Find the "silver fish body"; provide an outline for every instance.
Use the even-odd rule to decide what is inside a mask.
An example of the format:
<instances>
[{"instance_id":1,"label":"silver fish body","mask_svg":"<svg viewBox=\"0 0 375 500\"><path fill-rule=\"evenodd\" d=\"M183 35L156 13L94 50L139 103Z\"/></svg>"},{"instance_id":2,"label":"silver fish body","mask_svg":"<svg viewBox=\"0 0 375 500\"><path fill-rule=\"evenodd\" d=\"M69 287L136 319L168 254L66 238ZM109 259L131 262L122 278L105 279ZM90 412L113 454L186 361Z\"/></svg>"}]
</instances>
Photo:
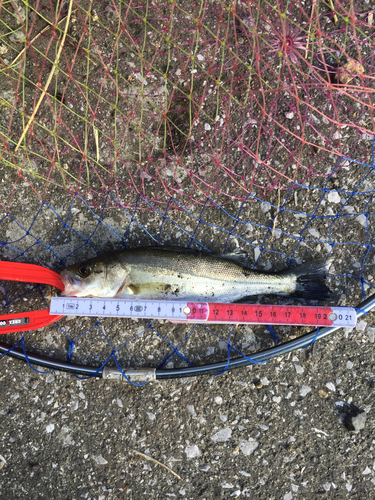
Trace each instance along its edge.
<instances>
[{"instance_id":1,"label":"silver fish body","mask_svg":"<svg viewBox=\"0 0 375 500\"><path fill-rule=\"evenodd\" d=\"M279 273L266 273L255 271L246 266L246 259L243 254L222 254L218 256L184 249L160 247L147 247L135 249L127 249L111 252L76 265L70 266L60 274L65 286L64 296L79 296L154 299L165 299L220 302L235 302L250 296L261 294L271 294L324 300L330 297L330 291L326 286L322 275L326 273L327 265L322 261L316 261Z\"/></svg>"}]
</instances>

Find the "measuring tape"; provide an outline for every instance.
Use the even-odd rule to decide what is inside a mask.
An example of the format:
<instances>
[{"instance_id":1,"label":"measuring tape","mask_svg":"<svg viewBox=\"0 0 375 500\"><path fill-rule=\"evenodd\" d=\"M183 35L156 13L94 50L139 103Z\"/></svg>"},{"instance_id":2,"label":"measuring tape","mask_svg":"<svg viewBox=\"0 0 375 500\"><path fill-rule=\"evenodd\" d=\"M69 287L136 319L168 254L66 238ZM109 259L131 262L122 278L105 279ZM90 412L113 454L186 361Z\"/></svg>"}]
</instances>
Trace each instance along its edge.
<instances>
[{"instance_id":1,"label":"measuring tape","mask_svg":"<svg viewBox=\"0 0 375 500\"><path fill-rule=\"evenodd\" d=\"M355 309L350 307L296 306L220 303L138 300L95 298L58 297L51 297L50 315L98 316L102 317L160 319L178 322L229 323L238 324L269 324L290 325L355 327L357 318Z\"/></svg>"}]
</instances>

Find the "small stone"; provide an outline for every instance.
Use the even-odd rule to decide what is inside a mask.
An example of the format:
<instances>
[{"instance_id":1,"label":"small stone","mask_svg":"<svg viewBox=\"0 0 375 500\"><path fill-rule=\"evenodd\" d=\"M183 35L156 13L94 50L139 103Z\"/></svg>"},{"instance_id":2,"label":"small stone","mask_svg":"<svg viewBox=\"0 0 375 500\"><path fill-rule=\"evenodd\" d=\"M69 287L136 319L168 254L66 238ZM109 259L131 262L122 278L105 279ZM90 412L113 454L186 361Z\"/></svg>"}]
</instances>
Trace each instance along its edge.
<instances>
[{"instance_id":1,"label":"small stone","mask_svg":"<svg viewBox=\"0 0 375 500\"><path fill-rule=\"evenodd\" d=\"M352 489L353 485L350 483L346 483L346 488L349 493Z\"/></svg>"},{"instance_id":2,"label":"small stone","mask_svg":"<svg viewBox=\"0 0 375 500\"><path fill-rule=\"evenodd\" d=\"M356 431L364 429L367 416L365 412L363 412L351 418L351 422L353 426Z\"/></svg>"},{"instance_id":3,"label":"small stone","mask_svg":"<svg viewBox=\"0 0 375 500\"><path fill-rule=\"evenodd\" d=\"M358 407L353 403L347 404L346 402L342 407L341 420L349 431L358 431L364 429L366 421L367 416L366 412Z\"/></svg>"},{"instance_id":4,"label":"small stone","mask_svg":"<svg viewBox=\"0 0 375 500\"><path fill-rule=\"evenodd\" d=\"M364 214L360 214L356 219L359 223L361 225L366 228L367 226L367 219L365 215Z\"/></svg>"},{"instance_id":5,"label":"small stone","mask_svg":"<svg viewBox=\"0 0 375 500\"><path fill-rule=\"evenodd\" d=\"M103 465L108 464L108 461L105 459L104 459L102 455L99 455L96 459L96 460L99 465Z\"/></svg>"},{"instance_id":6,"label":"small stone","mask_svg":"<svg viewBox=\"0 0 375 500\"><path fill-rule=\"evenodd\" d=\"M46 432L48 433L52 433L55 427L54 424L50 424L46 426Z\"/></svg>"},{"instance_id":7,"label":"small stone","mask_svg":"<svg viewBox=\"0 0 375 500\"><path fill-rule=\"evenodd\" d=\"M285 494L283 498L283 500L293 500L293 497L292 492L289 492Z\"/></svg>"},{"instance_id":8,"label":"small stone","mask_svg":"<svg viewBox=\"0 0 375 500\"><path fill-rule=\"evenodd\" d=\"M295 369L297 374L301 374L304 373L304 368L301 366L297 364L293 365L295 366Z\"/></svg>"},{"instance_id":9,"label":"small stone","mask_svg":"<svg viewBox=\"0 0 375 500\"><path fill-rule=\"evenodd\" d=\"M215 442L225 442L229 440L230 439L232 434L232 430L229 428L224 428L219 431L212 436L211 435L211 440L213 440Z\"/></svg>"},{"instance_id":10,"label":"small stone","mask_svg":"<svg viewBox=\"0 0 375 500\"><path fill-rule=\"evenodd\" d=\"M371 327L368 327L368 331L369 339L371 343L374 343L375 337L375 329Z\"/></svg>"},{"instance_id":11,"label":"small stone","mask_svg":"<svg viewBox=\"0 0 375 500\"><path fill-rule=\"evenodd\" d=\"M251 474L245 471L239 471L239 475L240 474L246 477L250 477L251 475Z\"/></svg>"},{"instance_id":12,"label":"small stone","mask_svg":"<svg viewBox=\"0 0 375 500\"><path fill-rule=\"evenodd\" d=\"M272 399L272 401L276 403L280 403L281 399L281 396L273 396Z\"/></svg>"},{"instance_id":13,"label":"small stone","mask_svg":"<svg viewBox=\"0 0 375 500\"><path fill-rule=\"evenodd\" d=\"M270 383L267 377L262 377L260 380L261 383L265 386L270 384Z\"/></svg>"},{"instance_id":14,"label":"small stone","mask_svg":"<svg viewBox=\"0 0 375 500\"><path fill-rule=\"evenodd\" d=\"M327 398L328 397L328 393L324 392L326 391L320 390L318 392L319 397L323 398Z\"/></svg>"},{"instance_id":15,"label":"small stone","mask_svg":"<svg viewBox=\"0 0 375 500\"><path fill-rule=\"evenodd\" d=\"M356 326L356 330L361 331L365 331L367 324L367 322L362 320L361 320L359 321L358 321Z\"/></svg>"},{"instance_id":16,"label":"small stone","mask_svg":"<svg viewBox=\"0 0 375 500\"><path fill-rule=\"evenodd\" d=\"M310 391L311 393L311 388L308 386L304 385L300 388L299 392L300 396L305 397Z\"/></svg>"},{"instance_id":17,"label":"small stone","mask_svg":"<svg viewBox=\"0 0 375 500\"><path fill-rule=\"evenodd\" d=\"M308 232L314 237L318 238L320 237L320 233L314 228L308 228Z\"/></svg>"},{"instance_id":18,"label":"small stone","mask_svg":"<svg viewBox=\"0 0 375 500\"><path fill-rule=\"evenodd\" d=\"M219 397L215 397L215 402L218 404L222 404L223 400L222 397L218 396Z\"/></svg>"},{"instance_id":19,"label":"small stone","mask_svg":"<svg viewBox=\"0 0 375 500\"><path fill-rule=\"evenodd\" d=\"M263 387L263 383L259 381L256 385L257 390L258 389L261 389Z\"/></svg>"},{"instance_id":20,"label":"small stone","mask_svg":"<svg viewBox=\"0 0 375 500\"><path fill-rule=\"evenodd\" d=\"M262 212L266 213L270 211L271 207L271 205L269 203L263 202L260 205L260 207L262 211Z\"/></svg>"},{"instance_id":21,"label":"small stone","mask_svg":"<svg viewBox=\"0 0 375 500\"><path fill-rule=\"evenodd\" d=\"M24 43L26 36L23 30L22 29L18 29L20 30L15 31L9 36L9 40L16 43Z\"/></svg>"},{"instance_id":22,"label":"small stone","mask_svg":"<svg viewBox=\"0 0 375 500\"><path fill-rule=\"evenodd\" d=\"M328 382L327 384L326 382L326 387L330 390L334 392L335 390L336 392L336 388L335 386L332 382Z\"/></svg>"},{"instance_id":23,"label":"small stone","mask_svg":"<svg viewBox=\"0 0 375 500\"><path fill-rule=\"evenodd\" d=\"M327 482L323 484L323 486L324 490L328 492L329 490L330 492L331 486L332 486L330 482Z\"/></svg>"},{"instance_id":24,"label":"small stone","mask_svg":"<svg viewBox=\"0 0 375 500\"><path fill-rule=\"evenodd\" d=\"M362 475L366 475L371 474L372 471L371 470L367 465L366 469L362 472Z\"/></svg>"},{"instance_id":25,"label":"small stone","mask_svg":"<svg viewBox=\"0 0 375 500\"><path fill-rule=\"evenodd\" d=\"M248 440L240 440L239 445L239 447L242 453L247 456L253 453L259 445L259 443L253 439L251 438Z\"/></svg>"},{"instance_id":26,"label":"small stone","mask_svg":"<svg viewBox=\"0 0 375 500\"><path fill-rule=\"evenodd\" d=\"M292 111L285 113L285 117L288 119L292 119L294 116L294 112Z\"/></svg>"},{"instance_id":27,"label":"small stone","mask_svg":"<svg viewBox=\"0 0 375 500\"><path fill-rule=\"evenodd\" d=\"M341 201L341 199L339 193L336 191L330 191L328 194L328 201L332 203L340 203Z\"/></svg>"},{"instance_id":28,"label":"small stone","mask_svg":"<svg viewBox=\"0 0 375 500\"><path fill-rule=\"evenodd\" d=\"M199 465L199 470L205 472L206 472L210 469L210 465L206 465L208 464L200 466Z\"/></svg>"},{"instance_id":29,"label":"small stone","mask_svg":"<svg viewBox=\"0 0 375 500\"><path fill-rule=\"evenodd\" d=\"M229 489L234 487L233 484L229 483L225 481L223 481L221 485L222 488L226 488Z\"/></svg>"},{"instance_id":30,"label":"small stone","mask_svg":"<svg viewBox=\"0 0 375 500\"><path fill-rule=\"evenodd\" d=\"M201 456L201 453L197 445L193 445L191 446L187 446L185 449L185 451L187 458L196 458Z\"/></svg>"},{"instance_id":31,"label":"small stone","mask_svg":"<svg viewBox=\"0 0 375 500\"><path fill-rule=\"evenodd\" d=\"M192 416L194 417L198 416L197 415L195 411L195 409L193 405L187 405L187 409Z\"/></svg>"},{"instance_id":32,"label":"small stone","mask_svg":"<svg viewBox=\"0 0 375 500\"><path fill-rule=\"evenodd\" d=\"M16 22L19 25L23 23L21 22L25 22L27 16L25 7L21 4L23 3L18 0L13 0L13 4L16 6L17 10L15 18Z\"/></svg>"},{"instance_id":33,"label":"small stone","mask_svg":"<svg viewBox=\"0 0 375 500\"><path fill-rule=\"evenodd\" d=\"M348 369L352 369L353 368L353 364L350 360L348 361L347 362L346 366Z\"/></svg>"}]
</instances>

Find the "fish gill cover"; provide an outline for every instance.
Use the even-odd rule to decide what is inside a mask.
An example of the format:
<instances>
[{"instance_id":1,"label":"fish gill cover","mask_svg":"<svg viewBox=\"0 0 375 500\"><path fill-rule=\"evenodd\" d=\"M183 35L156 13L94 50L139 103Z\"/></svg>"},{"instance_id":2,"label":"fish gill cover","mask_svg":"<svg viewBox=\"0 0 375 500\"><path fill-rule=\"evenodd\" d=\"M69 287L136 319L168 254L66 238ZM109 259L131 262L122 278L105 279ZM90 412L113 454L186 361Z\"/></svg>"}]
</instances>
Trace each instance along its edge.
<instances>
[{"instance_id":1,"label":"fish gill cover","mask_svg":"<svg viewBox=\"0 0 375 500\"><path fill-rule=\"evenodd\" d=\"M328 283L335 293L335 304L356 305L373 288L374 240L372 225L374 199L374 38L373 12L365 1L324 3L319 2L243 1L219 2L186 0L154 1L36 1L31 5L18 0L0 3L0 66L1 256L3 260L34 263L58 270L69 264L115 248L165 244L224 252L240 247L247 251L258 269L277 270L315 258L334 258ZM117 359L122 366L185 366L225 358L228 353L249 355L272 340L265 327L175 326L158 322L78 318L35 332L2 336L9 345L23 344L26 350L52 353L55 357L100 365ZM33 309L46 303L48 287L1 282L2 313ZM278 337L285 341L295 330L279 326ZM261 298L262 302L280 303L277 299Z\"/></svg>"}]
</instances>

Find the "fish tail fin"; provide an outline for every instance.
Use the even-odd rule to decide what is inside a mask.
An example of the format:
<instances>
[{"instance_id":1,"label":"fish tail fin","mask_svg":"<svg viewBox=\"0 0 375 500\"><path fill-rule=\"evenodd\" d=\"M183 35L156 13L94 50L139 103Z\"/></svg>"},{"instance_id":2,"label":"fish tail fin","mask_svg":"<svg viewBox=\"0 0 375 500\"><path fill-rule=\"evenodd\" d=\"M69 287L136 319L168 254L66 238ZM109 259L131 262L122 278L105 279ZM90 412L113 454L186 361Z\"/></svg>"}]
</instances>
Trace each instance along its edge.
<instances>
[{"instance_id":1,"label":"fish tail fin","mask_svg":"<svg viewBox=\"0 0 375 500\"><path fill-rule=\"evenodd\" d=\"M300 298L310 300L327 300L333 298L334 295L325 283L325 277L333 259L322 259L303 264L292 269L281 273L285 276L296 276L296 290L292 294L288 295L293 298Z\"/></svg>"}]
</instances>

